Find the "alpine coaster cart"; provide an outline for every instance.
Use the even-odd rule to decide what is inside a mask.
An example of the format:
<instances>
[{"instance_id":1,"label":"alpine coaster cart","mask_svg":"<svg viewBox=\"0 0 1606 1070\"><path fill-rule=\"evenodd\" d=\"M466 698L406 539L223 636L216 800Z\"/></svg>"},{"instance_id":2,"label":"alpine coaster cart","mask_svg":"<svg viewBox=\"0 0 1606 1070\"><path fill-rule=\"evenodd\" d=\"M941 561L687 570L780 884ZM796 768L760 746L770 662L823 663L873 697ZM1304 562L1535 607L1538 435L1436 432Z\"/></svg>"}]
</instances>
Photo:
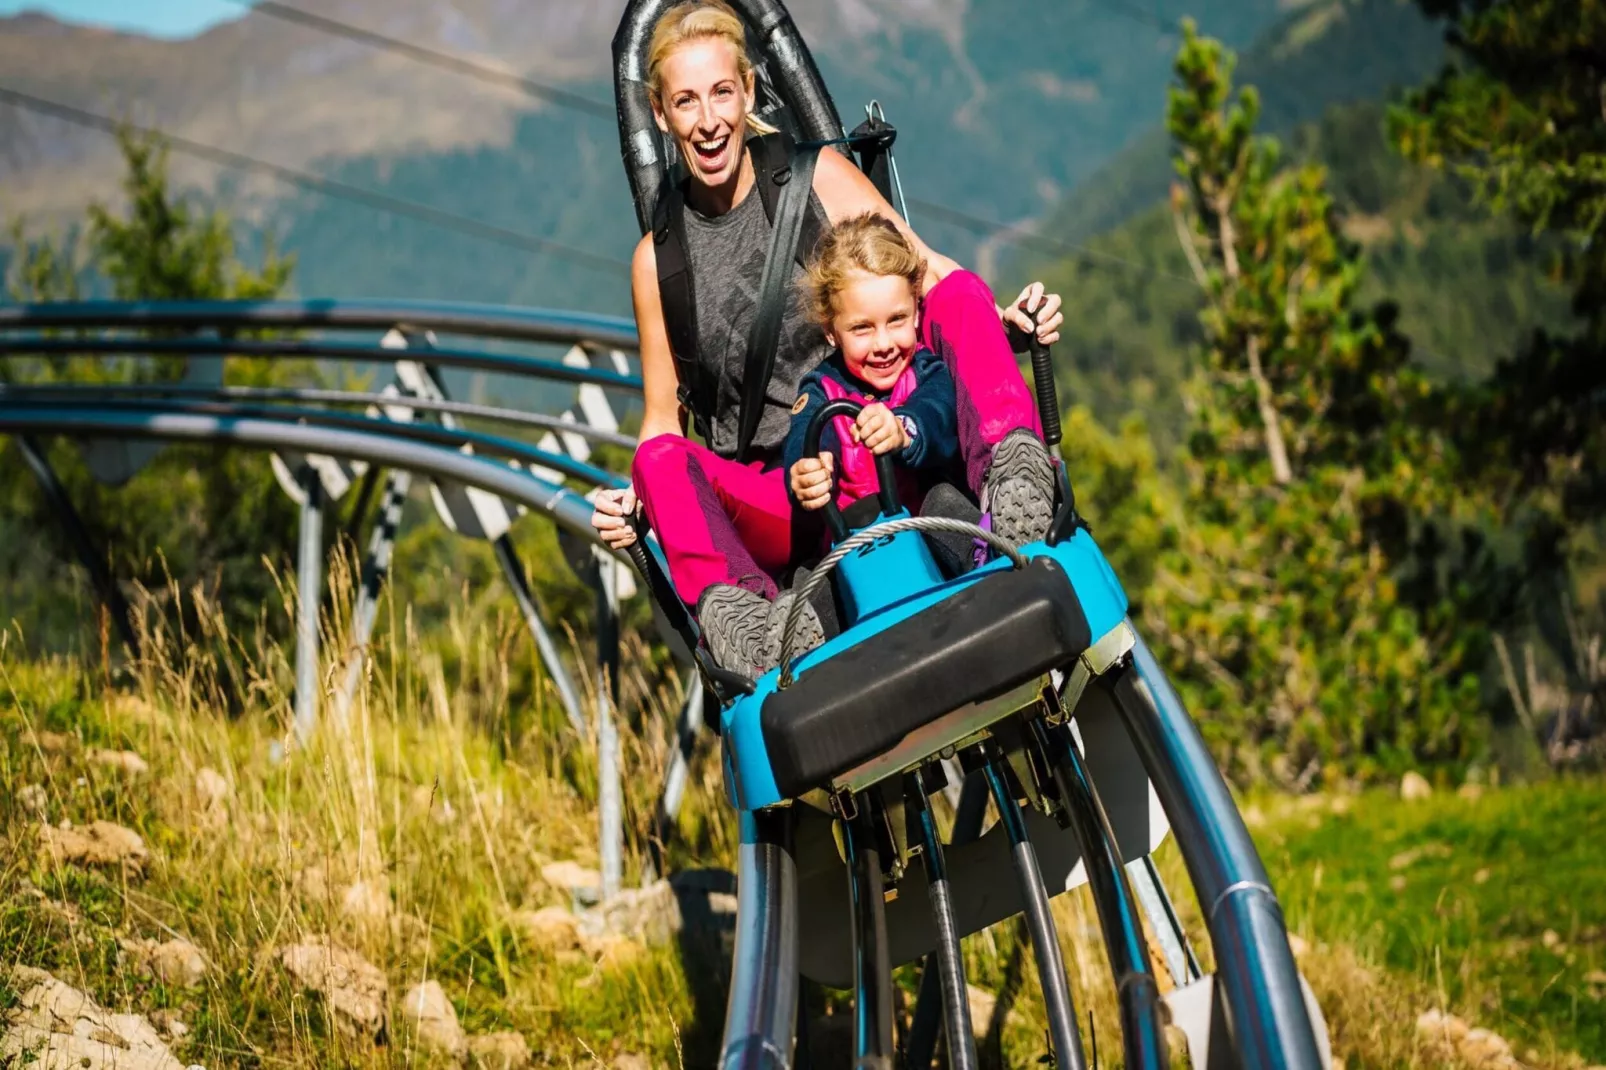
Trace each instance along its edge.
<instances>
[{"instance_id":1,"label":"alpine coaster cart","mask_svg":"<svg viewBox=\"0 0 1606 1070\"><path fill-rule=\"evenodd\" d=\"M1291 953L1281 910L1248 832L1196 727L1130 619L1126 595L1080 516L1059 450L1059 413L1049 352L1034 344L1031 355L1038 404L1058 483L1055 518L1044 540L1016 547L981 527L950 519L912 517L897 499L889 455L878 459L880 515L856 530L829 505L833 548L802 584L785 628L779 667L755 681L713 664L644 530L630 552L652 591L659 616L694 659L717 712L727 795L739 813L738 920L720 1070L810 1066L798 1017L801 978L854 993L854 1067L931 1067L939 1020L951 1068L978 1065L960 948L962 937L1024 913L1046 1006L1055 1066L1079 1070L1088 1065L1048 899L1085 882L1091 887L1117 991L1125 1066L1132 1070L1167 1067L1166 1023L1180 1027L1194 1067L1315 1070L1331 1063L1326 1026ZM809 175L807 154L829 144L860 165L893 204L897 173L889 151L897 133L872 104L865 122L848 135L812 58L781 0L730 0L747 25L762 117L796 144L788 165L756 174L777 234L798 232L785 195L762 187ZM657 130L646 91L647 45L657 19L675 0L630 0L612 44L622 152L641 228L665 242L660 202L682 178L677 148ZM1203 975L1150 856L1172 826L1209 931L1217 971ZM843 612L841 633L797 657L792 638L802 601L829 580ZM983 539L992 559L956 579L943 576L920 534L937 529ZM925 963L914 1020L899 1050L894 1048L891 969L919 959ZM950 842L941 842L929 797L942 790L958 801ZM1147 915L1175 987L1161 995L1140 916ZM858 412L855 402L833 401L810 426L810 452L826 419ZM766 284L793 258L785 236L772 245ZM774 343L755 367L761 392ZM1000 819L980 834L989 797Z\"/></svg>"}]
</instances>

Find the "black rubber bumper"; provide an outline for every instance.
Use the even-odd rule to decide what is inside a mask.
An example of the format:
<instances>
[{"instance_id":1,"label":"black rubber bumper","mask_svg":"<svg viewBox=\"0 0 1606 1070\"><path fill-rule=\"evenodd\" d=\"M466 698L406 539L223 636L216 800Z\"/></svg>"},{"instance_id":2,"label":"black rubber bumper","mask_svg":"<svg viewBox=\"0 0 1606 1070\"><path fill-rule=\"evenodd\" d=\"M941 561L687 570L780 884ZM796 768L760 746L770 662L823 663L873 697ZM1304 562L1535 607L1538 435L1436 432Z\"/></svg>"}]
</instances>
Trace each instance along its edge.
<instances>
[{"instance_id":1,"label":"black rubber bumper","mask_svg":"<svg viewBox=\"0 0 1606 1070\"><path fill-rule=\"evenodd\" d=\"M808 670L789 689L768 696L761 713L761 726L776 783L783 796L798 797L899 743L907 734L956 709L996 697L1082 654L1091 643L1090 629L1068 575L1053 559L1039 558L1022 568L997 573Z\"/></svg>"}]
</instances>

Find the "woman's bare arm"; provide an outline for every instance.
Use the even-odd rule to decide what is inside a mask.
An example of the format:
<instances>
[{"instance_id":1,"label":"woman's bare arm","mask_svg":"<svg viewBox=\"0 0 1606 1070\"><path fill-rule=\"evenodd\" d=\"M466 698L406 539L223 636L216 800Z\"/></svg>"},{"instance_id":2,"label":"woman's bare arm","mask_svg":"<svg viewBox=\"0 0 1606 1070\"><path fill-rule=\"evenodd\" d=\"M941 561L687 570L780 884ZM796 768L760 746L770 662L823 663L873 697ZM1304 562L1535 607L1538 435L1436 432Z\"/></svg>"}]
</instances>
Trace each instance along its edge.
<instances>
[{"instance_id":1,"label":"woman's bare arm","mask_svg":"<svg viewBox=\"0 0 1606 1070\"><path fill-rule=\"evenodd\" d=\"M664 434L685 435L687 419L678 399L678 375L663 316L656 271L656 257L651 233L639 242L632 259L632 298L638 333L644 392L644 412L637 445ZM593 498L594 510L591 523L605 543L620 550L637 541L631 521L641 507L633 487L601 489Z\"/></svg>"},{"instance_id":2,"label":"woman's bare arm","mask_svg":"<svg viewBox=\"0 0 1606 1070\"><path fill-rule=\"evenodd\" d=\"M928 268L925 290L929 289L951 272L961 269L962 265L928 247L861 170L833 147L821 148L814 181L814 188L828 217L833 224L868 211L881 215L894 223L927 262Z\"/></svg>"},{"instance_id":3,"label":"woman's bare arm","mask_svg":"<svg viewBox=\"0 0 1606 1070\"><path fill-rule=\"evenodd\" d=\"M668 339L659 290L653 237L649 232L639 242L632 259L632 298L638 333L644 392L644 412L638 443L663 434L686 435L686 415L678 399L678 372Z\"/></svg>"}]
</instances>

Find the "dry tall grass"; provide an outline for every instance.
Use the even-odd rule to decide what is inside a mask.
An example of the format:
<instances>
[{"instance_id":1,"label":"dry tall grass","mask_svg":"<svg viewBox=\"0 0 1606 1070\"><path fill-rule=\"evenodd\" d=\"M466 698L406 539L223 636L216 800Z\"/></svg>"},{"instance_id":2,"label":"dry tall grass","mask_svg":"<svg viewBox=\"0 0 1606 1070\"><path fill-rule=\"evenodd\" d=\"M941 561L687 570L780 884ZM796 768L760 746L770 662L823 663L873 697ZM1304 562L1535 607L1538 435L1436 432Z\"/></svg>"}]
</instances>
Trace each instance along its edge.
<instances>
[{"instance_id":1,"label":"dry tall grass","mask_svg":"<svg viewBox=\"0 0 1606 1070\"><path fill-rule=\"evenodd\" d=\"M386 604L347 729L326 726L302 749L290 731L292 655L258 636L230 635L205 597L171 589L138 599L144 658L114 674L101 665L19 659L15 640L0 640L0 964L45 967L117 1011L172 1011L192 1029L174 1048L185 1061L215 1066L410 1065L427 1061L401 1025L400 993L425 978L441 983L470 1034L514 1029L528 1040L542 1066L607 1066L629 1051L657 1066L708 1066L715 1060L724 1011L725 963L684 958L676 947L556 947L538 940L521 919L536 908L567 905L566 893L543 882L542 865L561 858L597 866L595 741L575 735L544 687L521 623L486 594L458 598L446 624L422 636L404 609ZM1349 1066L1451 1066L1414 1032L1414 1021L1433 995L1361 962L1345 948L1310 950L1305 968L1330 1014L1337 1050ZM649 676L642 637L629 634L622 702L628 878L639 875L679 690L674 680ZM988 1047L992 1065L1032 1066L1045 1050L1046 1019L1022 929L1012 923L969 938L964 946L972 984L1000 998L1002 1028ZM358 952L384 972L391 994L382 1043L339 1027L322 1001L295 987L273 959L279 949L325 937ZM1105 1066L1120 1063L1114 994L1086 889L1054 901L1076 1002ZM671 858L676 865L731 866L735 832L711 752L697 766ZM139 871L54 864L40 851L42 826L110 820L138 831L151 854ZM168 986L134 968L119 940L180 938L196 944L211 966L198 988ZM349 615L342 608L324 616L324 708L350 654ZM100 751L134 750L150 764L143 774L110 764ZM330 605L351 605L351 572L334 565ZM1184 890L1178 906L1208 961L1197 905ZM1160 854L1168 885L1187 888L1174 845ZM917 969L899 969L899 987L913 993ZM841 1013L846 994L827 993L826 1008ZM293 612L293 584L284 582L282 613Z\"/></svg>"}]
</instances>

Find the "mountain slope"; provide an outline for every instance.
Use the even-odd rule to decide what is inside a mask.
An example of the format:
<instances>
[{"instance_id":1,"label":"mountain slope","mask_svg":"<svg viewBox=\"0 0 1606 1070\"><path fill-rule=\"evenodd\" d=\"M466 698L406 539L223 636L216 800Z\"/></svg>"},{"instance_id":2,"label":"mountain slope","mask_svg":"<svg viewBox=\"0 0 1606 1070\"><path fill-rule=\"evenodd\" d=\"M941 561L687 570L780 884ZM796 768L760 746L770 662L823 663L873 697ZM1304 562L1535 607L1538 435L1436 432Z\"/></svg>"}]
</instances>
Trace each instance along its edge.
<instances>
[{"instance_id":1,"label":"mountain slope","mask_svg":"<svg viewBox=\"0 0 1606 1070\"><path fill-rule=\"evenodd\" d=\"M1367 267L1362 301L1393 300L1400 308L1399 328L1411 339L1417 363L1439 378L1482 377L1536 325L1562 325L1570 320L1568 293L1545 279L1542 249L1510 224L1486 218L1453 182L1403 162L1383 136L1383 104L1374 102L1334 108L1317 123L1303 125L1284 140L1290 158L1322 162L1347 236L1362 247ZM1201 338L1197 318L1202 299L1178 244L1167 205L1161 203L1135 215L1125 223L1089 241L1090 254L1036 265L1048 285L1065 295L1067 327L1055 352L1066 404L1088 404L1107 425L1134 410L1142 414L1159 445L1178 443L1185 420L1179 391Z\"/></svg>"},{"instance_id":2,"label":"mountain slope","mask_svg":"<svg viewBox=\"0 0 1606 1070\"><path fill-rule=\"evenodd\" d=\"M1445 60L1441 26L1424 18L1413 0L1319 0L1285 17L1240 56L1233 83L1256 86L1261 100L1261 132L1281 136L1301 124L1316 121L1332 105L1378 100L1399 87L1420 84ZM1040 229L1045 234L1072 243L1109 229L1164 197L1173 174L1164 124L1164 97L1161 93L1146 129L1118 154L1064 198ZM1217 36L1205 25L1201 31Z\"/></svg>"},{"instance_id":3,"label":"mountain slope","mask_svg":"<svg viewBox=\"0 0 1606 1070\"><path fill-rule=\"evenodd\" d=\"M102 113L127 116L205 142L399 194L503 227L569 240L623 258L633 235L613 124L257 12L186 41L162 41L62 26L37 16L0 20L0 84ZM1076 0L1027 12L1011 0L801 0L792 5L849 126L878 98L900 130L899 162L909 194L991 219L1016 219L1040 213L1117 149L1156 111L1173 43L1166 33L1100 1ZM174 175L255 223L271 219L301 255L303 292L368 293L424 288L490 300L523 299L533 288L565 300L576 290L561 263L543 268L483 243L457 250L456 240L439 232L174 155ZM331 0L318 13L406 41L494 63L602 102L611 102L607 48L621 5L523 0ZM7 190L4 211L58 222L76 217L89 197L115 197L118 169L109 138L0 104L0 180ZM1241 45L1278 17L1281 0L1210 0L1200 17L1212 32ZM914 211L917 222L943 250L968 258L976 236ZM1174 25L1184 0L1167 0L1155 9L1160 27ZM470 270L459 275L431 266L461 260Z\"/></svg>"}]
</instances>

